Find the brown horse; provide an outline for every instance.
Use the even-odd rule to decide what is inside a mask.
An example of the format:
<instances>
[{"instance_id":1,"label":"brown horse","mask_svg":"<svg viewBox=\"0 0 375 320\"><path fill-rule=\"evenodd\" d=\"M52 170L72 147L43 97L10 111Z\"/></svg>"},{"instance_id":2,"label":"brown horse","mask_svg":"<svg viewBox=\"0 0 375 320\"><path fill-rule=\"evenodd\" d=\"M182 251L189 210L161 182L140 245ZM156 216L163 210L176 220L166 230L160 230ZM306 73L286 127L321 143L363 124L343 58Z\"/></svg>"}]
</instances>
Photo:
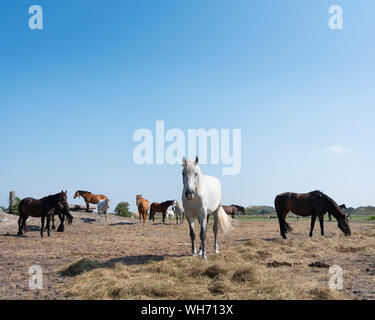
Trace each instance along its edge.
<instances>
[{"instance_id":1,"label":"brown horse","mask_svg":"<svg viewBox=\"0 0 375 320\"><path fill-rule=\"evenodd\" d=\"M275 206L279 221L280 227L280 232L283 238L286 239L286 233L293 230L289 224L285 220L288 213L290 211L299 216L312 216L311 223L310 238L312 236L316 218L319 217L321 231L321 235L324 236L324 215L327 211L333 215L338 222L338 226L346 236L350 235L351 233L347 217L339 207L335 201L320 191L313 191L313 192L302 194L286 192L275 197Z\"/></svg>"},{"instance_id":2,"label":"brown horse","mask_svg":"<svg viewBox=\"0 0 375 320\"><path fill-rule=\"evenodd\" d=\"M151 204L150 211L150 220L155 221L155 213L157 212L161 212L163 215L163 223L165 223L165 221L167 210L173 203L173 200L169 200L161 203L157 203L155 202Z\"/></svg>"},{"instance_id":3,"label":"brown horse","mask_svg":"<svg viewBox=\"0 0 375 320\"><path fill-rule=\"evenodd\" d=\"M86 212L89 212L89 207L90 203L93 204L97 204L102 200L107 200L107 197L104 195L97 195L91 193L91 192L79 190L75 193L74 198L75 199L80 196L83 197L86 203L86 208L87 206Z\"/></svg>"},{"instance_id":4,"label":"brown horse","mask_svg":"<svg viewBox=\"0 0 375 320\"><path fill-rule=\"evenodd\" d=\"M19 204L18 208L19 212L19 218L18 222L19 228L18 234L19 236L23 234L23 231L26 231L26 221L29 216L34 217L41 217L41 235L43 238L44 222L47 217L47 228L48 238L50 235L50 222L53 215L56 211L60 214L66 214L68 217L68 223L71 225L73 218L70 214L69 207L67 200L67 192L60 191L62 192L57 194L45 197L39 200L32 198L26 198L22 200Z\"/></svg>"},{"instance_id":5,"label":"brown horse","mask_svg":"<svg viewBox=\"0 0 375 320\"><path fill-rule=\"evenodd\" d=\"M136 204L138 208L140 223L141 226L142 217L143 219L143 225L145 225L147 216L147 213L149 209L150 205L149 206L149 201L143 198L142 195L136 195Z\"/></svg>"},{"instance_id":6,"label":"brown horse","mask_svg":"<svg viewBox=\"0 0 375 320\"><path fill-rule=\"evenodd\" d=\"M232 204L233 205L227 206L222 206L225 212L229 215L231 215L233 219L235 218L235 214L239 211L245 214L245 209L244 207Z\"/></svg>"},{"instance_id":7,"label":"brown horse","mask_svg":"<svg viewBox=\"0 0 375 320\"><path fill-rule=\"evenodd\" d=\"M231 204L233 205L228 206L222 205L223 208L226 213L226 214L231 215L234 220L235 218L235 214L239 211L243 213L245 216L245 208L242 206ZM208 224L210 214L209 216L208 214L207 218L207 222Z\"/></svg>"}]
</instances>

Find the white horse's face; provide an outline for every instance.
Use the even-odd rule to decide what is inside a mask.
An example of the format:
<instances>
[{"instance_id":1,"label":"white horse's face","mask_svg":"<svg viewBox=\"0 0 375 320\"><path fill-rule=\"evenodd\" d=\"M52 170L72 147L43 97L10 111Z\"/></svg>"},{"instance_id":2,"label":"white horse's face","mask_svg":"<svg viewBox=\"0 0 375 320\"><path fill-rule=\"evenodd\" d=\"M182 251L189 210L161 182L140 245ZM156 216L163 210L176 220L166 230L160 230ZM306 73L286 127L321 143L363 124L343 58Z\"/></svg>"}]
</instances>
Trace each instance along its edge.
<instances>
[{"instance_id":1,"label":"white horse's face","mask_svg":"<svg viewBox=\"0 0 375 320\"><path fill-rule=\"evenodd\" d=\"M197 167L198 160L198 156L194 161L186 160L184 156L182 163L183 169L182 173L184 189L183 190L185 196L187 200L193 200L195 197L197 193L196 189L197 189L198 182L200 171L198 165Z\"/></svg>"}]
</instances>

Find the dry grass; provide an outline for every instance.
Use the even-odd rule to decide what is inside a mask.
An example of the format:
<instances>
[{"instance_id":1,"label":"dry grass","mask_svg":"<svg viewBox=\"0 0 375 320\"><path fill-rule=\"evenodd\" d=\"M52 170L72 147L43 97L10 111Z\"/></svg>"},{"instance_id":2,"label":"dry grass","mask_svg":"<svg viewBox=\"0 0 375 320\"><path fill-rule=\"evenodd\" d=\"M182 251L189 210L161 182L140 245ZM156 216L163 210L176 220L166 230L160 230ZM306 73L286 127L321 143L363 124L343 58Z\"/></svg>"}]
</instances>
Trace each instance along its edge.
<instances>
[{"instance_id":1,"label":"dry grass","mask_svg":"<svg viewBox=\"0 0 375 320\"><path fill-rule=\"evenodd\" d=\"M38 227L41 221L30 219L31 231L26 237L19 238L14 236L17 231L17 221L0 225L0 296L10 299L219 299L375 299L375 265L373 259L375 255L375 223L352 223L352 237L344 237L335 223L326 223L326 237L321 237L316 229L313 239L308 237L309 221L291 222L294 231L288 235L288 240L281 239L277 221L243 221L224 237L219 236L220 255L212 253L213 243L212 223L207 236L208 261L203 261L198 257L189 257L190 247L188 226L175 226L173 220L164 225L159 222L149 223L144 227L131 224L132 220L109 216L110 224L104 225L97 222L97 216L90 214L76 214L73 224L63 233L53 232L51 238L40 238ZM27 289L29 276L28 267L34 264L42 265L45 289L37 294ZM344 279L344 291L332 291L328 289L329 276L327 266L335 265L342 266Z\"/></svg>"},{"instance_id":2,"label":"dry grass","mask_svg":"<svg viewBox=\"0 0 375 320\"><path fill-rule=\"evenodd\" d=\"M64 287L68 296L84 299L260 299L352 299L345 291L330 290L328 286L329 275L324 260L319 258L319 251L330 252L332 257L344 251L352 254L352 250L342 248L351 248L351 244L344 246L343 242L356 242L355 237L349 240L340 236L328 239L324 238L287 240L276 240L272 242L263 240L250 240L234 248L227 249L218 255L211 255L208 261L203 261L199 258L191 257L172 258L157 262L151 262L136 266L127 266L120 263L105 265L92 261L83 260L65 268L62 273L72 269L73 274L80 273L75 280ZM316 263L314 267L309 267L310 263ZM370 250L375 250L373 245ZM93 266L97 267L92 271Z\"/></svg>"}]
</instances>

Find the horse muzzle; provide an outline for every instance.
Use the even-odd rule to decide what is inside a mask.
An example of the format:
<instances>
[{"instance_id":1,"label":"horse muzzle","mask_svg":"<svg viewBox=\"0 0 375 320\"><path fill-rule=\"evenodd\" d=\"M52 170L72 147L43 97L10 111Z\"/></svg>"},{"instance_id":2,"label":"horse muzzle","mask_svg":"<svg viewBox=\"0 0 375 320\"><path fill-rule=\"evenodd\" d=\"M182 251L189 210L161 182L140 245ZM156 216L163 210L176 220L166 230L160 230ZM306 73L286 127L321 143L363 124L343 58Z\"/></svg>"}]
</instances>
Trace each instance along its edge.
<instances>
[{"instance_id":1,"label":"horse muzzle","mask_svg":"<svg viewBox=\"0 0 375 320\"><path fill-rule=\"evenodd\" d=\"M193 191L187 191L186 193L185 191L185 196L187 200L193 200L195 196L195 192Z\"/></svg>"}]
</instances>

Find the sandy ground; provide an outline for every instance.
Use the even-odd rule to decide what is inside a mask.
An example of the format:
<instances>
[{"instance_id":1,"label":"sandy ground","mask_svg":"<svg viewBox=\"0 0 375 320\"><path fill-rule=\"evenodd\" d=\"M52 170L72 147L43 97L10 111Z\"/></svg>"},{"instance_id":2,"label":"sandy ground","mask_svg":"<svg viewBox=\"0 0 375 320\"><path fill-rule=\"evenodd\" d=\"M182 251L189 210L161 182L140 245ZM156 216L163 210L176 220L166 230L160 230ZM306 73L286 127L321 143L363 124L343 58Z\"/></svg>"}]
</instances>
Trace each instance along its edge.
<instances>
[{"instance_id":1,"label":"sandy ground","mask_svg":"<svg viewBox=\"0 0 375 320\"><path fill-rule=\"evenodd\" d=\"M160 222L147 222L146 226L138 227L138 221L110 215L107 224L99 223L97 214L73 213L74 219L72 226L67 226L64 233L52 232L51 237L40 238L40 219L29 218L28 223L30 230L25 237L17 237L17 217L0 212L0 299L66 299L65 293L61 290L62 284L74 281L74 277L65 277L56 271L83 258L88 258L105 262L118 262L135 267L150 260L165 260L170 258L190 255L190 242L188 225L176 226L174 221L168 221L165 225ZM298 252L293 254L291 249L290 258L298 265L298 258L304 263L308 261L322 261L330 265L337 264L344 269L344 291L354 299L375 299L375 241L371 241L375 233L375 223L351 223L352 235L351 239L343 237L336 223L325 223L326 238L337 242L337 251L324 250L324 246L319 246L316 251L304 253L300 258ZM260 240L277 245L281 242L278 223L275 219L268 221L241 221L229 235L219 237L219 245L221 252L229 247L233 248L249 240ZM308 240L309 222L290 220L294 230L285 243L292 240L294 244ZM33 265L40 265L43 270L44 289L35 291L29 290L29 268ZM207 238L208 248L208 260L213 252L213 235L211 221ZM308 279L315 272L327 273L327 269L305 268L303 276ZM319 224L317 224L313 240L318 241L321 245L325 240L320 236ZM285 271L285 276L294 277L293 270L298 271L297 266ZM273 261L271 256L269 261L265 261L265 265Z\"/></svg>"}]
</instances>

